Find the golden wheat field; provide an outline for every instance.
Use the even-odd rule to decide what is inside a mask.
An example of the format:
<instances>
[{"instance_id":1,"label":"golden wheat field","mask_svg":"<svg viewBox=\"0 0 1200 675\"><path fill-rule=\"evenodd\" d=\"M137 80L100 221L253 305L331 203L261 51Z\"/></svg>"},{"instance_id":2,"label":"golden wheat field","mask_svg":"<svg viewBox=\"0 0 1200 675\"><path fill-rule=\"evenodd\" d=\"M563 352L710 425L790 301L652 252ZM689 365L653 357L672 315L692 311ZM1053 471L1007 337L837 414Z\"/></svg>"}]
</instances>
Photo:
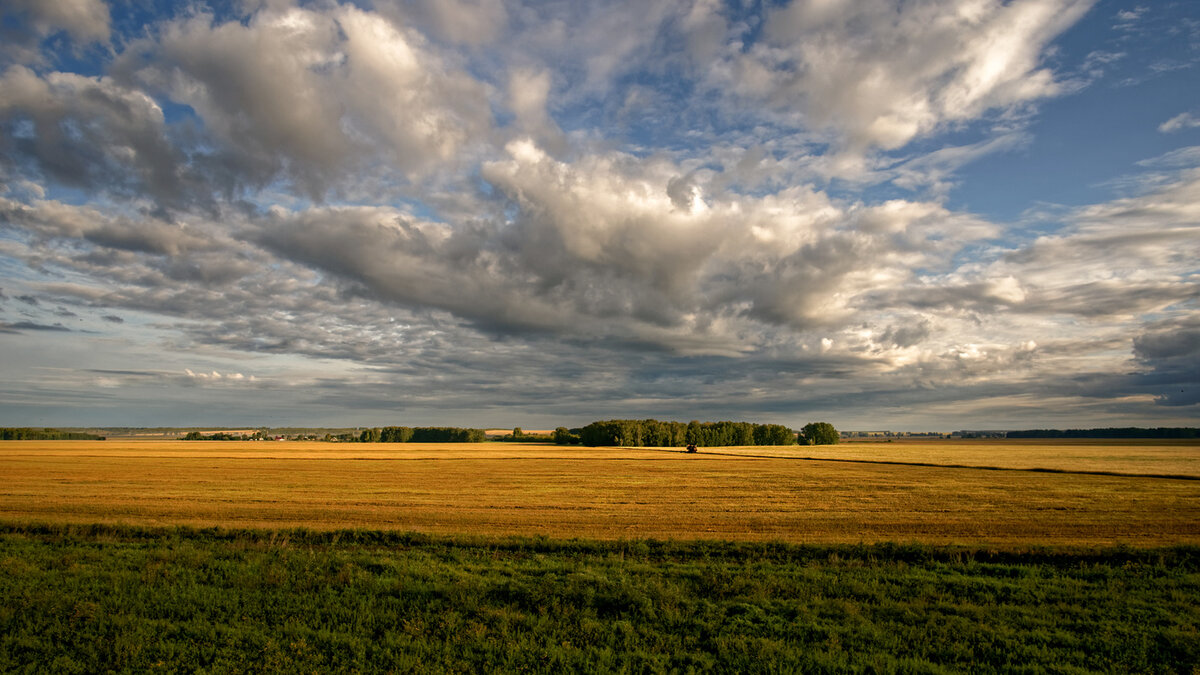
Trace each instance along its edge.
<instances>
[{"instance_id":1,"label":"golden wheat field","mask_svg":"<svg viewBox=\"0 0 1200 675\"><path fill-rule=\"evenodd\" d=\"M830 543L886 541L1018 546L1200 543L1200 445L1194 443L1046 442L1015 441L856 443L819 447L706 449L695 456L664 448L588 448L496 443L469 445L114 440L106 441L0 441L0 520L26 523L55 522L238 527L376 528L460 535L545 535L557 537L775 540Z\"/></svg>"}]
</instances>

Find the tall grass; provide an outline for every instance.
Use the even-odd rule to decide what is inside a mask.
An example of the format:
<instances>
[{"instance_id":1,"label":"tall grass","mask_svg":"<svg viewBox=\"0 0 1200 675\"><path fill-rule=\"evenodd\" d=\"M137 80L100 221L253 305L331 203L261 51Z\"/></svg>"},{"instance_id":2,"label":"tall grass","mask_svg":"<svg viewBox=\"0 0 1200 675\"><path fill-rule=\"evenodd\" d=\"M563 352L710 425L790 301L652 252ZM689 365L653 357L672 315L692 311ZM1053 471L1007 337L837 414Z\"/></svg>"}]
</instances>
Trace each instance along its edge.
<instances>
[{"instance_id":1,"label":"tall grass","mask_svg":"<svg viewBox=\"0 0 1200 675\"><path fill-rule=\"evenodd\" d=\"M585 672L949 672L963 670L1021 672L1193 672L1200 664L1200 548L991 550L917 545L801 546L773 543L618 541L458 538L372 531L241 530L0 525L0 672L294 671L299 672L478 672L482 671Z\"/></svg>"}]
</instances>

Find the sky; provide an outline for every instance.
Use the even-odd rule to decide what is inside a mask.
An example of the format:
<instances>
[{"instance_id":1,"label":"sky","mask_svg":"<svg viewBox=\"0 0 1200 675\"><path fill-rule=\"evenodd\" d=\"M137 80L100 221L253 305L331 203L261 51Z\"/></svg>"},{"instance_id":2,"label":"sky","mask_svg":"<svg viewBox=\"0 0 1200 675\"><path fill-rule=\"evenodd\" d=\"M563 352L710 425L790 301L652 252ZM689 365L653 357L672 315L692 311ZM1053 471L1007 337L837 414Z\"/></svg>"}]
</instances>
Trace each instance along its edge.
<instances>
[{"instance_id":1,"label":"sky","mask_svg":"<svg viewBox=\"0 0 1200 675\"><path fill-rule=\"evenodd\" d=\"M150 0L0 0L0 426L414 425L549 428L612 418L727 419L788 424L827 421L844 430L955 430L1200 425L1200 5L1196 0L881 0L528 2L499 0L155 2Z\"/></svg>"}]
</instances>

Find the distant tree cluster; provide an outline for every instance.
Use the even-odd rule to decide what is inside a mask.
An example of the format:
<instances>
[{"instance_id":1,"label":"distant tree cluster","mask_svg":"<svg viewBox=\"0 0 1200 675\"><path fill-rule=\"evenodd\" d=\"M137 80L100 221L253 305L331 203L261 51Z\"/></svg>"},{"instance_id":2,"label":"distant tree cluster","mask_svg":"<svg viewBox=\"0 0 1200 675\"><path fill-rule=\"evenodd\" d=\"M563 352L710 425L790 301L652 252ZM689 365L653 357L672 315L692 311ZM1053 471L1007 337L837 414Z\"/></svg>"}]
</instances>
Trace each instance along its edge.
<instances>
[{"instance_id":1,"label":"distant tree cluster","mask_svg":"<svg viewBox=\"0 0 1200 675\"><path fill-rule=\"evenodd\" d=\"M775 424L759 424L727 421L711 422L694 421L687 423L648 419L644 420L610 420L594 422L580 429L578 435L582 444L590 446L661 447L675 447L691 445L706 447L763 445L792 445L795 441L795 435L788 427Z\"/></svg>"},{"instance_id":2,"label":"distant tree cluster","mask_svg":"<svg viewBox=\"0 0 1200 675\"><path fill-rule=\"evenodd\" d=\"M233 434L222 432L217 432L209 435L205 435L198 431L191 431L184 435L182 440L189 441L209 440L216 441L237 441L244 440L247 438L240 434Z\"/></svg>"},{"instance_id":3,"label":"distant tree cluster","mask_svg":"<svg viewBox=\"0 0 1200 675\"><path fill-rule=\"evenodd\" d=\"M577 445L582 442L580 434L581 429L570 429L560 426L555 429L551 436L554 443L560 445Z\"/></svg>"},{"instance_id":4,"label":"distant tree cluster","mask_svg":"<svg viewBox=\"0 0 1200 675\"><path fill-rule=\"evenodd\" d=\"M808 423L802 428L799 434L798 442L803 445L826 445L837 444L840 439L840 433L831 424L823 422Z\"/></svg>"},{"instance_id":5,"label":"distant tree cluster","mask_svg":"<svg viewBox=\"0 0 1200 675\"><path fill-rule=\"evenodd\" d=\"M410 442L414 434L414 429L410 427L396 426L387 426L389 427L363 429L357 440L360 442L374 442L401 443Z\"/></svg>"},{"instance_id":6,"label":"distant tree cluster","mask_svg":"<svg viewBox=\"0 0 1200 675\"><path fill-rule=\"evenodd\" d=\"M481 429L449 427L384 427L364 429L358 437L358 442L419 443L477 443L485 441L485 432Z\"/></svg>"},{"instance_id":7,"label":"distant tree cluster","mask_svg":"<svg viewBox=\"0 0 1200 675\"><path fill-rule=\"evenodd\" d=\"M0 428L0 440L105 440L104 436L80 432L64 431L52 428Z\"/></svg>"},{"instance_id":8,"label":"distant tree cluster","mask_svg":"<svg viewBox=\"0 0 1200 675\"><path fill-rule=\"evenodd\" d=\"M1191 439L1200 438L1200 429L1194 428L1148 428L1126 427L1121 428L1073 429L1065 430L1049 429L1014 431L1007 432L1006 437L1012 439L1052 439L1056 438L1071 439L1115 439Z\"/></svg>"}]
</instances>

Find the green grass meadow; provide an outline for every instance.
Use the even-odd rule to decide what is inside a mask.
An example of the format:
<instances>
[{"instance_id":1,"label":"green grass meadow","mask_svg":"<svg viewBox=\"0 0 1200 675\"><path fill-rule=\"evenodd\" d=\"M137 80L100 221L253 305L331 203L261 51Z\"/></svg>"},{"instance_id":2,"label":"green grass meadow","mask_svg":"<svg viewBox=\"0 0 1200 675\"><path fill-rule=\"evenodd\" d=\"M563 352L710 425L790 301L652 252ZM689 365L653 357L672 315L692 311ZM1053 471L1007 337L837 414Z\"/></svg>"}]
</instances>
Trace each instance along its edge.
<instances>
[{"instance_id":1,"label":"green grass meadow","mask_svg":"<svg viewBox=\"0 0 1200 675\"><path fill-rule=\"evenodd\" d=\"M0 529L0 672L187 672L830 672L1197 673L1200 665L1200 548L1007 550L914 545L824 546L718 542L600 542L541 539L471 539L366 531L320 532L11 524Z\"/></svg>"}]
</instances>

